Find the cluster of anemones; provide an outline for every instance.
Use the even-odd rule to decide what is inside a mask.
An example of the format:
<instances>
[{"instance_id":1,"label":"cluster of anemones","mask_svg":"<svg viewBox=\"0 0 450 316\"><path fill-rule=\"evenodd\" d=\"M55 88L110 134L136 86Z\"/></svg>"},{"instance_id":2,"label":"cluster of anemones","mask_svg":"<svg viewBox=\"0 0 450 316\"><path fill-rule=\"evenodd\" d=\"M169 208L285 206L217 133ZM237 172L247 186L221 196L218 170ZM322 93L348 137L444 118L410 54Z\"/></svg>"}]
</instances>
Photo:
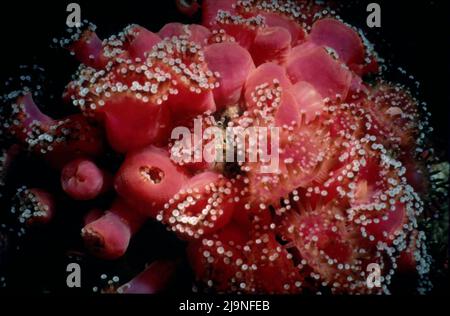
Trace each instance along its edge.
<instances>
[{"instance_id":1,"label":"cluster of anemones","mask_svg":"<svg viewBox=\"0 0 450 316\"><path fill-rule=\"evenodd\" d=\"M205 0L203 4L203 25L168 23L157 34L134 24L117 35L101 41L90 24L69 39L60 41L82 62L72 82L67 85L63 100L76 106L80 113L57 121L43 114L33 102L32 91L26 90L9 94L2 103L2 121L4 134L15 139L22 148L40 156L52 166L61 170L61 189L74 200L92 200L113 190L116 197L107 211L95 209L87 213L81 234L86 246L94 255L104 259L115 259L124 255L133 236L147 219L156 219L188 243L187 253L197 280L196 288L221 292L256 293L387 293L395 272L416 271L424 285L430 264L425 238L418 221L427 205L424 201L430 189L429 165L433 162L432 151L426 149L427 111L404 87L379 80L373 84L364 83L363 76L378 73L377 55L365 45L360 34L326 9L309 1ZM173 159L173 149L180 145L171 139L171 130L178 125L193 128L194 118L202 120L205 127L277 127L280 131L280 163L276 172L260 173L265 161L231 163L185 162ZM16 194L17 203L11 210L24 225L49 221L58 208L49 193L37 188L21 187ZM163 286L175 264L156 262L134 280L119 288L119 292L155 292ZM99 158L111 149L126 157L117 171L98 164ZM370 264L378 264L382 273L380 287L367 287ZM17 147L12 147L2 155L2 171L6 170Z\"/></svg>"}]
</instances>

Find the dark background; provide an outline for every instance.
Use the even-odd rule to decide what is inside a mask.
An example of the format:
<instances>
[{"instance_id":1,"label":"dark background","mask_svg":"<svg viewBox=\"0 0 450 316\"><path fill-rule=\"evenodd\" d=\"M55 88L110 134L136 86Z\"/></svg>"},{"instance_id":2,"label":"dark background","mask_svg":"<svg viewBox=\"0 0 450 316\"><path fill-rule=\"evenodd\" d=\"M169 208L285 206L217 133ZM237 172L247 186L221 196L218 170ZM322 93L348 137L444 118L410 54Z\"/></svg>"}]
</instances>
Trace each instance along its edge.
<instances>
[{"instance_id":1,"label":"dark background","mask_svg":"<svg viewBox=\"0 0 450 316\"><path fill-rule=\"evenodd\" d=\"M432 138L440 154L448 161L448 134L450 97L450 50L450 11L446 0L434 1L426 0L416 1L398 0L372 1L380 3L382 10L382 29L369 29L365 24L367 15L366 8L368 0L356 1L339 1L345 8L340 15L349 23L362 28L381 56L388 61L387 65L401 66L416 78L412 81L395 71L388 73L391 79L402 82L413 88L415 79L422 84L414 92L420 99L427 102L432 115L432 125L435 129ZM52 39L64 35L67 4L72 1L17 1L0 3L0 94L4 93L2 82L28 70L18 71L20 65L37 64L45 67L45 76L38 76L45 92L37 104L43 104L46 112L55 115L62 115L72 110L60 106L59 97L78 64L65 50L52 47ZM64 261L79 260L82 264L86 259L76 254L54 257L55 252L59 254L68 249L79 249L80 245L70 240L54 240L55 233L68 235L73 228L73 235L78 236L80 224L68 224L77 208L85 206L74 204L72 210L68 210L62 226L55 225L54 230L43 235L26 245L27 251L21 253L22 258L15 258L12 276L13 289L18 291L26 289L40 292L44 290L65 289ZM189 23L198 22L198 16L191 19L177 13L173 0L157 1L143 1L129 0L118 3L111 1L78 1L81 6L82 19L87 19L98 26L97 32L101 38L114 34L129 24L136 23L156 32L166 23L175 21ZM182 245L165 233L163 228L156 224L141 232L140 241L130 249L130 261L138 262L130 267L129 262L117 262L105 266L100 262L89 262L89 266L93 267L86 277L91 279L90 284L97 285L100 274L121 271L126 279L142 268L142 264L155 258L170 256L172 252L182 252ZM190 278L189 271L182 271L183 277L179 280L188 287L178 287L181 292L190 290L189 282L182 282ZM36 178L47 179L51 178L35 167L24 172L36 173Z\"/></svg>"}]
</instances>

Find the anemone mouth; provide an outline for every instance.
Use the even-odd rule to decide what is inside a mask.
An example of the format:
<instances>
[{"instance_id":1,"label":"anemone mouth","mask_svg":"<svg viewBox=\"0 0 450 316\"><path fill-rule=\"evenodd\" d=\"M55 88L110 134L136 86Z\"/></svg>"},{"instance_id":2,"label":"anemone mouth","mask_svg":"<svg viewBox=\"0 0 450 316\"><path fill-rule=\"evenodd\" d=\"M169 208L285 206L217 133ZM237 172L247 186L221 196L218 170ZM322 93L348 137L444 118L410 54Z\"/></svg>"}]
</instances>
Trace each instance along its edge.
<instances>
[{"instance_id":1,"label":"anemone mouth","mask_svg":"<svg viewBox=\"0 0 450 316\"><path fill-rule=\"evenodd\" d=\"M78 173L74 176L74 177L76 181L80 183L84 183L86 181L86 177L85 176Z\"/></svg>"},{"instance_id":2,"label":"anemone mouth","mask_svg":"<svg viewBox=\"0 0 450 316\"><path fill-rule=\"evenodd\" d=\"M142 166L138 169L141 175L145 180L150 182L153 184L158 184L164 180L165 174L163 170L157 167L153 166Z\"/></svg>"}]
</instances>

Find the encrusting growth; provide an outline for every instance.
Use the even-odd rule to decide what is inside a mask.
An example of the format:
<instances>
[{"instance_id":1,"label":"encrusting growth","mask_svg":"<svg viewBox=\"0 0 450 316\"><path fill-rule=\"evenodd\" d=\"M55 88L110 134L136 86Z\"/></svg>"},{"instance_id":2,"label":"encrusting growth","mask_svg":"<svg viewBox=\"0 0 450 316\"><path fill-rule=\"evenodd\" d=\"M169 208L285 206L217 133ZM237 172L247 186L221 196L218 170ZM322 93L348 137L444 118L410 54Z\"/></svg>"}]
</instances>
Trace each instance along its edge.
<instances>
[{"instance_id":1,"label":"encrusting growth","mask_svg":"<svg viewBox=\"0 0 450 316\"><path fill-rule=\"evenodd\" d=\"M41 112L28 91L15 92L4 98L0 113L3 133L28 152L43 159L60 172L61 189L72 199L85 201L114 196L108 210L93 209L86 216L81 235L87 249L98 258L113 260L124 257L132 238L147 220L157 220L187 244L187 255L196 279L196 289L222 293L317 293L388 294L395 275L413 271L417 275L419 293L430 288L427 277L432 263L421 221L431 207L437 181L433 169L439 162L426 138L430 131L428 110L405 87L382 79L376 54L359 31L342 21L333 10L309 1L273 0L204 0L202 4L202 25L170 23L155 33L136 25L130 25L118 34L103 40L96 35L94 26L89 24L65 40L59 41L82 63L64 92L63 101L74 105L79 113L55 120ZM195 148L171 139L171 131L180 125L193 132L195 119L201 120L206 128L276 128L279 132L278 167L270 173L260 172L269 162L263 159L216 163L178 159L182 153L198 154ZM26 225L49 222L55 210L63 211L45 190L21 188L17 192L17 202L11 210ZM177 267L173 261L158 260L125 285L113 289L120 293L154 293L165 289ZM382 271L381 287L367 288L367 265L377 263ZM232 148L247 158L255 154L249 140L244 137L234 140ZM187 15L192 15L200 8L196 1L177 1L178 8ZM112 150L125 158L113 168L104 166L106 153ZM0 173L7 171L12 152L2 151ZM204 144L206 137L193 136L192 142ZM369 73L378 77L371 83L364 80Z\"/></svg>"}]
</instances>

